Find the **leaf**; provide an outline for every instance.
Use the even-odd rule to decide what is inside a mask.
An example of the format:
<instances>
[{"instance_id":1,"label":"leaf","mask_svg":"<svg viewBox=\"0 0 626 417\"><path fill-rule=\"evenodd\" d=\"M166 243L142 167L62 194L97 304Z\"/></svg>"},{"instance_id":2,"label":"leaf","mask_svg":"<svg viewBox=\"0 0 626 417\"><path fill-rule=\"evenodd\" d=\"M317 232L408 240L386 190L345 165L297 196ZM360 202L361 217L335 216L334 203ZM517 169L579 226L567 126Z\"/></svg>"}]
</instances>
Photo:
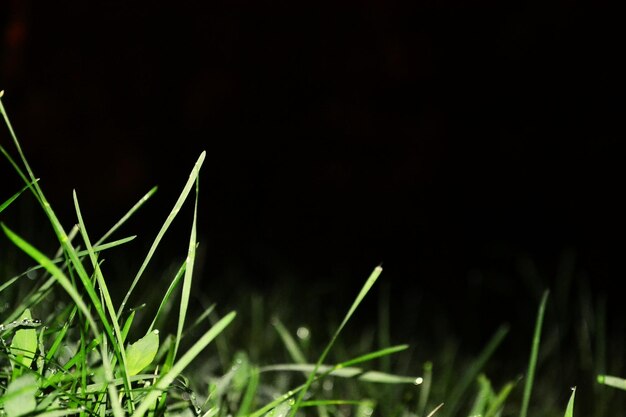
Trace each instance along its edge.
<instances>
[{"instance_id":1,"label":"leaf","mask_svg":"<svg viewBox=\"0 0 626 417\"><path fill-rule=\"evenodd\" d=\"M572 393L567 406L564 417L573 417L574 415L573 408L574 410L574 401L575 399L576 387L572 388Z\"/></svg>"},{"instance_id":2,"label":"leaf","mask_svg":"<svg viewBox=\"0 0 626 417\"><path fill-rule=\"evenodd\" d=\"M8 386L6 391L2 397L2 401L4 402L4 411L7 417L18 417L30 413L35 410L37 405L35 397L38 389L36 378L33 374L26 374L11 381Z\"/></svg>"},{"instance_id":3,"label":"leaf","mask_svg":"<svg viewBox=\"0 0 626 417\"><path fill-rule=\"evenodd\" d=\"M16 331L11 344L11 353L16 357L15 361L27 368L30 368L34 358L38 343L37 338L36 330L32 328L28 328L22 329ZM19 320L31 320L32 317L29 309L25 309Z\"/></svg>"},{"instance_id":4,"label":"leaf","mask_svg":"<svg viewBox=\"0 0 626 417\"><path fill-rule=\"evenodd\" d=\"M137 375L139 373L149 365L150 365L157 353L159 345L159 341L158 330L154 330L132 344L129 345L126 350L127 368L129 376Z\"/></svg>"}]
</instances>

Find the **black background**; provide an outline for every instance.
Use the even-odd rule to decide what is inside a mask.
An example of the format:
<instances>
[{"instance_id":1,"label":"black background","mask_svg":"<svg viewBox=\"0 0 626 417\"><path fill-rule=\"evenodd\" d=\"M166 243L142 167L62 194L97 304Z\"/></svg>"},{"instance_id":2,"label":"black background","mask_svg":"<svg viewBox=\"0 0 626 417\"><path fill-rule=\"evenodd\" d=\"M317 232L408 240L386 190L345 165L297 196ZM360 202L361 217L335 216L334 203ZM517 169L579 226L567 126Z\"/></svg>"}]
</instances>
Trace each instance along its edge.
<instances>
[{"instance_id":1,"label":"black background","mask_svg":"<svg viewBox=\"0 0 626 417\"><path fill-rule=\"evenodd\" d=\"M405 318L421 303L429 302L426 314L476 315L484 319L486 335L492 332L497 322L532 317L542 290L554 285L568 267L575 282L587 281L593 293L608 295L610 307L620 312L621 296L614 295L624 276L623 129L624 99L622 25L619 15L599 5L593 8L554 2L527 2L505 9L494 3L417 2L55 2L9 1L1 3L3 44L1 89L5 89L4 103L43 188L66 224L73 225L71 190L76 188L93 235L102 233L155 184L161 189L121 235L140 234L125 253L144 254L203 149L207 151L200 182L199 238L203 252L202 288L217 297L244 297L248 291L269 291L291 285L343 308L375 265L384 263L383 281L391 292L394 312ZM186 253L189 211L159 255L159 260ZM9 196L20 184L14 173L2 167L2 196ZM0 136L3 146L11 148L6 131Z\"/></svg>"}]
</instances>

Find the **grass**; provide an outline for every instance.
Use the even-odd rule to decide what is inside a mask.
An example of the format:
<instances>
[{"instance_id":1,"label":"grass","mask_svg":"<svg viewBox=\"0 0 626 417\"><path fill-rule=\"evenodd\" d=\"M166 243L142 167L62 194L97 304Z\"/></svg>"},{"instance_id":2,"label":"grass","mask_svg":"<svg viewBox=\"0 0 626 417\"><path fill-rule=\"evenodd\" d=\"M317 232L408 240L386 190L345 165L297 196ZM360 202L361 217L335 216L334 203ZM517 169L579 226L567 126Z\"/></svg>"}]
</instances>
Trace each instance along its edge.
<instances>
[{"instance_id":1,"label":"grass","mask_svg":"<svg viewBox=\"0 0 626 417\"><path fill-rule=\"evenodd\" d=\"M378 321L361 330L361 340L347 340L346 328L356 324L352 319L377 284L383 269L375 266L343 316L324 339L311 337L323 332L293 325L297 320L281 320L276 302L260 296L242 300L238 309L222 311L214 304L194 308L192 295L196 251L201 243L197 239L199 180L205 154L199 155L179 196L162 225L127 288L112 292L102 264L109 250L132 243L135 235L111 240L157 191L154 187L99 239L90 236L76 191L72 195L77 224L67 230L57 218L23 152L1 100L0 109L17 157L0 144L0 151L25 185L8 196L0 196L0 222L4 239L18 251L15 256L33 262L25 271L9 273L9 267L0 267L0 298L7 307L0 314L0 414L8 416L183 416L290 417L304 415L368 417L372 415L412 417L439 416L609 416L625 405L620 390L626 390L626 380L605 373L608 351L613 346L606 334L604 309L580 308L585 327L572 326L578 342L595 346L586 353L559 355L554 348L564 341L564 326L556 324L551 331L544 328L549 291L545 289L538 303L533 335L517 348L530 353L521 375L503 378L497 370L497 353L510 335L511 326L504 324L495 330L479 352L463 352L453 336L427 353L429 358L415 358L425 354L409 344L392 345L391 327L401 326L403 318L391 317L389 294L384 291L379 301ZM187 204L193 207L188 239L183 245L183 260L162 274L169 284L152 292L143 278L166 235ZM56 238L57 252L52 255L28 242L2 213L30 192L40 208ZM593 384L578 388L557 385L549 369L559 369L562 362L574 367L585 362L592 364ZM565 312L565 319L574 322L567 310L567 289L555 289L555 308ZM583 291L580 306L593 305Z\"/></svg>"}]
</instances>

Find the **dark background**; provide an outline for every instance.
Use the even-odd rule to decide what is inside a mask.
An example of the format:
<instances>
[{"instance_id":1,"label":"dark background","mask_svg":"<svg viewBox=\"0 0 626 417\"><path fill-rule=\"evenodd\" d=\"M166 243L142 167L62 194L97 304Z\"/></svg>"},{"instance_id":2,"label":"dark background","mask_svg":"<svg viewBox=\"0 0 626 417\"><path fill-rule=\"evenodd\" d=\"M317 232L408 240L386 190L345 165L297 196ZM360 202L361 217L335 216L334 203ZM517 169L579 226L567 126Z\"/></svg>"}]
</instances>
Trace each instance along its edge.
<instances>
[{"instance_id":1,"label":"dark background","mask_svg":"<svg viewBox=\"0 0 626 417\"><path fill-rule=\"evenodd\" d=\"M530 329L541 290L556 287L565 274L574 294L580 283L594 296L607 295L611 311L621 312L622 295L616 295L624 276L623 129L624 100L623 21L600 4L593 8L561 2L529 2L503 9L494 2L479 2L470 7L456 2L240 2L41 2L13 0L1 3L2 44L0 88L5 90L4 103L43 188L68 228L73 222L71 190L76 188L93 235L102 233L155 184L161 189L119 236L138 233L139 239L118 255L138 254L128 262L135 268L175 200L202 149L208 152L201 173L199 232L204 264L200 277L202 289L216 298L238 299L249 294L293 287L343 311L373 267L383 262L383 285L392 295L392 312L410 323L413 310L427 317L449 313L461 333L466 316L477 318L485 327L471 330L483 342L501 321L521 320ZM170 256L184 256L191 213L185 212L156 261L166 263ZM2 164L2 199L12 194L20 184L14 173ZM2 146L12 148L3 128ZM8 215L3 221L19 226Z\"/></svg>"}]
</instances>

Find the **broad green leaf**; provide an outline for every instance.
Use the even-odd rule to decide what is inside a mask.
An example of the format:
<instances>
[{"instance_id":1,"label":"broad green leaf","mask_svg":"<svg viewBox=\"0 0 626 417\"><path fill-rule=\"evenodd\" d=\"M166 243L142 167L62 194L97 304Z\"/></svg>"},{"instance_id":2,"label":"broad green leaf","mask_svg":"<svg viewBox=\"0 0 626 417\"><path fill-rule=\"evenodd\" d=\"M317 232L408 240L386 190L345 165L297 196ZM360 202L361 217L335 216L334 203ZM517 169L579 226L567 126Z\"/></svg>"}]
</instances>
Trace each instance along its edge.
<instances>
[{"instance_id":1,"label":"broad green leaf","mask_svg":"<svg viewBox=\"0 0 626 417\"><path fill-rule=\"evenodd\" d=\"M27 328L25 329L21 329L16 331L11 344L11 352L16 358L16 362L29 369L34 359L38 344L36 330L32 328ZM21 315L20 320L31 320L32 318L30 310L26 309Z\"/></svg>"},{"instance_id":2,"label":"broad green leaf","mask_svg":"<svg viewBox=\"0 0 626 417\"><path fill-rule=\"evenodd\" d=\"M128 375L131 376L139 374L144 369L152 362L157 353L159 345L159 341L158 330L150 332L134 343L129 345L126 350L126 355Z\"/></svg>"},{"instance_id":3,"label":"broad green leaf","mask_svg":"<svg viewBox=\"0 0 626 417\"><path fill-rule=\"evenodd\" d=\"M4 403L4 411L7 417L18 417L30 413L35 410L37 405L35 396L38 389L36 377L32 374L25 374L20 377L15 379L10 382L5 393L1 398Z\"/></svg>"}]
</instances>

